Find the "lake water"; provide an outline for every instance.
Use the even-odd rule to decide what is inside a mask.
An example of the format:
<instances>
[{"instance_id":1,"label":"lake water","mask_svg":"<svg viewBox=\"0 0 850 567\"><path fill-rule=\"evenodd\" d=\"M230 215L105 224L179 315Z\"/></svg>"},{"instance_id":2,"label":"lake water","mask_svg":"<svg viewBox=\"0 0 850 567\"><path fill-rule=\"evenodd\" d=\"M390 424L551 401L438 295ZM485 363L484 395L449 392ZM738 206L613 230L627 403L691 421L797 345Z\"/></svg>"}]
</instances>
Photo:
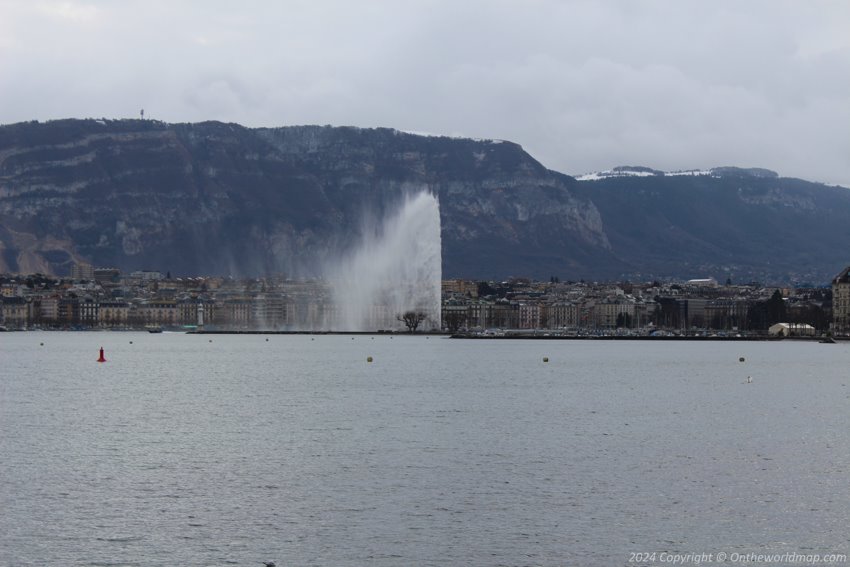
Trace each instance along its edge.
<instances>
[{"instance_id":1,"label":"lake water","mask_svg":"<svg viewBox=\"0 0 850 567\"><path fill-rule=\"evenodd\" d=\"M275 561L279 565L654 565L658 562L629 563L631 553L850 553L850 345L801 342L494 341L394 336L237 336L130 333L31 333L0 333L0 565L246 565ZM108 363L95 363L100 346L104 346Z\"/></svg>"}]
</instances>

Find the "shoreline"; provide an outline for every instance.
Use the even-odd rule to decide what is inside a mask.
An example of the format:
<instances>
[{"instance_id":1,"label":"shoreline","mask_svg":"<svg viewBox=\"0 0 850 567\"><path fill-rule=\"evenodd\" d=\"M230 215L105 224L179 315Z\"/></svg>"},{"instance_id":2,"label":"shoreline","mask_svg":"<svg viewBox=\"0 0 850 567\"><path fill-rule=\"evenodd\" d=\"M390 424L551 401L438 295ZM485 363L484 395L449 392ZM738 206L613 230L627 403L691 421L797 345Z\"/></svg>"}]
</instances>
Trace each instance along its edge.
<instances>
[{"instance_id":1,"label":"shoreline","mask_svg":"<svg viewBox=\"0 0 850 567\"><path fill-rule=\"evenodd\" d=\"M452 335L451 338L468 340L487 339L547 340L624 340L647 341L699 341L703 342L734 341L780 341L787 340L813 342L820 342L824 337L773 337L765 335L733 337L705 336L680 335L666 336L611 336L601 335L563 336L507 335L484 336L470 335ZM837 342L843 339L833 339Z\"/></svg>"},{"instance_id":2,"label":"shoreline","mask_svg":"<svg viewBox=\"0 0 850 567\"><path fill-rule=\"evenodd\" d=\"M555 340L650 341L684 341L715 342L742 341L746 342L761 341L795 341L829 343L843 343L850 342L850 336L802 336L780 337L767 335L723 336L679 335L563 335L505 332L500 334L478 334L429 331L411 333L404 331L329 331L289 330L241 330L164 328L161 332L200 335L292 335L331 336L335 335L352 336L385 336L414 337L418 336L435 337L464 340L539 340L550 341ZM140 333L151 332L147 329L25 329L3 330L10 333L33 332L136 332Z\"/></svg>"}]
</instances>

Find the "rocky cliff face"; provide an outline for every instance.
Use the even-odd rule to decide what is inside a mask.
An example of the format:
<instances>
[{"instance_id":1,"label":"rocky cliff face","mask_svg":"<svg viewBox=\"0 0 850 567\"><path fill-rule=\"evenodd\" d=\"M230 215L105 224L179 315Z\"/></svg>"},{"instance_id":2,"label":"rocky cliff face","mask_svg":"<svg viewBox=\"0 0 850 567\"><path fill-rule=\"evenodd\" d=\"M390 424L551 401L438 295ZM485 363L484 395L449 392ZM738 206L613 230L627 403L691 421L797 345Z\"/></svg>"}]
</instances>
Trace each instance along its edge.
<instances>
[{"instance_id":1,"label":"rocky cliff face","mask_svg":"<svg viewBox=\"0 0 850 567\"><path fill-rule=\"evenodd\" d=\"M17 124L0 129L0 234L3 249L0 271L64 272L74 260L124 268L155 267L181 273L259 274L272 272L305 273L355 240L365 217L379 216L405 193L426 189L440 196L443 226L445 273L466 276L507 274L537 268L538 256L549 256L552 267L560 253L544 249L551 245L574 247L590 257L610 249L597 210L590 200L578 198L569 190L574 181L546 170L514 144L417 136L386 129L303 127L255 130L219 123L169 125L145 121L85 121Z\"/></svg>"},{"instance_id":2,"label":"rocky cliff face","mask_svg":"<svg viewBox=\"0 0 850 567\"><path fill-rule=\"evenodd\" d=\"M848 261L838 243L849 241L850 191L734 170L718 176L670 178L655 176L581 182L546 169L514 143L418 136L391 130L307 126L252 130L231 123L170 124L147 121L67 120L0 126L0 271L66 273L75 260L130 270L148 268L183 274L310 274L319 263L335 256L356 241L366 217L380 217L407 193L425 189L440 196L444 271L446 277L504 278L509 275L573 278L610 278L624 276L721 275L731 268L739 275L828 277Z\"/></svg>"}]
</instances>

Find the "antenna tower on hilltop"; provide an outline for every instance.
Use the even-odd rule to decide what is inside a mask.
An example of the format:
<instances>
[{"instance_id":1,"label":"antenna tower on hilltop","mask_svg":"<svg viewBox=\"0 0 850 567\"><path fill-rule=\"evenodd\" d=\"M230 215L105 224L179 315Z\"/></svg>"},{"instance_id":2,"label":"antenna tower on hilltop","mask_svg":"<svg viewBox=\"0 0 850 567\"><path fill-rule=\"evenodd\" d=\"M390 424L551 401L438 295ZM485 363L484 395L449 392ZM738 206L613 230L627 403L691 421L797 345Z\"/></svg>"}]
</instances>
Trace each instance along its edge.
<instances>
[{"instance_id":1,"label":"antenna tower on hilltop","mask_svg":"<svg viewBox=\"0 0 850 567\"><path fill-rule=\"evenodd\" d=\"M143 120L144 120L144 109L141 109L140 114L140 119Z\"/></svg>"}]
</instances>

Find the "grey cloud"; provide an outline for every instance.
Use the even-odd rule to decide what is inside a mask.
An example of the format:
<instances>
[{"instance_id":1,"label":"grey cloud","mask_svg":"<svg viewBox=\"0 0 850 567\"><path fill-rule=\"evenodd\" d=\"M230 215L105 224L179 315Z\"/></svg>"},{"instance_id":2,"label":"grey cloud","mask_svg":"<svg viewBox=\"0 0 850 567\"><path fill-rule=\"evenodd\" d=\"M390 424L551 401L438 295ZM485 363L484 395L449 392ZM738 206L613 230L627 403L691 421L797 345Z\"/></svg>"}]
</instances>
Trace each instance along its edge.
<instances>
[{"instance_id":1,"label":"grey cloud","mask_svg":"<svg viewBox=\"0 0 850 567\"><path fill-rule=\"evenodd\" d=\"M847 2L765 0L748 2L481 0L261 2L0 2L0 122L90 116L135 116L143 106L148 116L174 122L214 119L260 126L312 123L394 127L425 132L511 139L521 144L548 167L575 174L630 162L671 169L731 164L769 167L783 174L850 186L850 42L844 29L850 15Z\"/></svg>"}]
</instances>

